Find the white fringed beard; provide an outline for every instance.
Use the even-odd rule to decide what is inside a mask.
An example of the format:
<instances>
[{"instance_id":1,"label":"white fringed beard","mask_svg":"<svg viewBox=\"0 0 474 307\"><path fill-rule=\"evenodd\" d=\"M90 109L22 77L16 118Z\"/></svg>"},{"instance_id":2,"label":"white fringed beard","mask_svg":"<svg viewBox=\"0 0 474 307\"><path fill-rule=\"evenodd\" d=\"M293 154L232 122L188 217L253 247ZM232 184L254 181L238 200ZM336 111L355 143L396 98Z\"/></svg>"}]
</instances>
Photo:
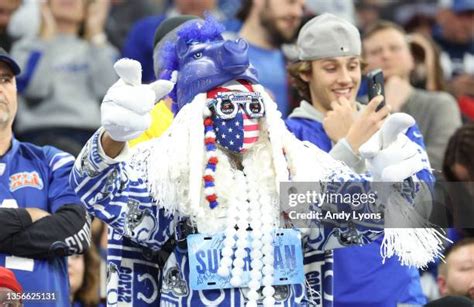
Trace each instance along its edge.
<instances>
[{"instance_id":1,"label":"white fringed beard","mask_svg":"<svg viewBox=\"0 0 474 307\"><path fill-rule=\"evenodd\" d=\"M204 142L204 130L203 121L207 112L206 94L199 94L193 101L182 108L168 130L154 144L148 164L148 176L151 192L158 205L164 208L168 213L188 217L197 225L199 231L205 233L215 233L224 229L229 201L232 197L232 191L238 190L233 179L235 170L226 154L218 148L217 153L218 161L215 176L215 188L219 204L217 208L211 210L204 194L203 177L207 160ZM242 162L244 173L253 172L258 179L251 183L257 185L260 193L270 196L275 212L271 213L277 223L279 208L279 182L292 180L309 181L323 181L333 172L347 167L333 160L323 151L311 144L300 142L287 130L275 103L260 85L254 85L254 89L261 94L264 99L266 114L260 121L260 134L258 142L246 152L242 154Z\"/></svg>"}]
</instances>

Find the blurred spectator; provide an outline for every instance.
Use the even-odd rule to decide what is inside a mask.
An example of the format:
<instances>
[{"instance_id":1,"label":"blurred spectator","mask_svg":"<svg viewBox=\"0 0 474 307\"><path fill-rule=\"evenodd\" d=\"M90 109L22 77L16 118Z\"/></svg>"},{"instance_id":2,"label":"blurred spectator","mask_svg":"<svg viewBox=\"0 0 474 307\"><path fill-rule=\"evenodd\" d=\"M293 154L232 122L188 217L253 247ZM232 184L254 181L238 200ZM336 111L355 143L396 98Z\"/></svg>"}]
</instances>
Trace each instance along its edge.
<instances>
[{"instance_id":1,"label":"blurred spectator","mask_svg":"<svg viewBox=\"0 0 474 307\"><path fill-rule=\"evenodd\" d=\"M474 151L474 123L469 123L462 126L456 130L454 134L450 137L444 157L442 172L443 176L437 182L434 191L435 200L438 205L433 207L433 211L430 220L444 228L448 228L448 236L452 241L456 241L466 236L474 236L474 183L474 157L472 154Z\"/></svg>"},{"instance_id":2,"label":"blurred spectator","mask_svg":"<svg viewBox=\"0 0 474 307\"><path fill-rule=\"evenodd\" d=\"M104 25L109 5L108 0L89 2L85 0L52 0L42 5L42 25L39 37L25 38L15 44L11 54L17 58L24 71L18 78L18 89L22 96L19 107L19 113L15 127L20 139L40 145L54 145L75 154L100 124L100 101L110 85L117 79L112 65L118 56L117 52L107 41L104 31Z\"/></svg>"},{"instance_id":3,"label":"blurred spectator","mask_svg":"<svg viewBox=\"0 0 474 307\"><path fill-rule=\"evenodd\" d=\"M237 13L241 6L241 0L235 1L237 0L218 0L218 5L220 10L225 17L225 23L226 31L230 32L235 33L239 32L242 25L241 21L236 18Z\"/></svg>"},{"instance_id":4,"label":"blurred spectator","mask_svg":"<svg viewBox=\"0 0 474 307\"><path fill-rule=\"evenodd\" d=\"M456 131L449 141L444 159L443 168L443 173L446 180L450 182L448 186L449 196L445 202L447 207L450 209L456 230L461 234L474 234L474 164L474 123L470 123L464 125Z\"/></svg>"},{"instance_id":5,"label":"blurred spectator","mask_svg":"<svg viewBox=\"0 0 474 307\"><path fill-rule=\"evenodd\" d=\"M437 170L441 170L443 157L449 138L461 124L460 112L456 102L451 95L441 92L429 92L425 90L413 88L409 81L410 75L414 68L414 60L409 47L404 30L396 24L382 20L367 30L363 38L364 57L368 64L368 69L382 68L385 79L385 94L386 102L392 107L392 111L408 113L414 117L424 138L431 166Z\"/></svg>"},{"instance_id":6,"label":"blurred spectator","mask_svg":"<svg viewBox=\"0 0 474 307\"><path fill-rule=\"evenodd\" d=\"M134 59L140 62L142 66L142 82L149 83L156 80L153 69L153 44L155 29L167 18L182 15L191 15L203 17L205 12L210 12L217 20L222 20L223 16L218 9L217 4L217 0L175 0L172 6L167 10L165 14L148 17L141 20L134 24L127 37L122 52L123 56L129 58Z\"/></svg>"},{"instance_id":7,"label":"blurred spectator","mask_svg":"<svg viewBox=\"0 0 474 307\"><path fill-rule=\"evenodd\" d=\"M462 126L455 132L449 141L444 159L443 168L444 177L449 181L466 181L470 182L474 181L474 123L470 123Z\"/></svg>"},{"instance_id":8,"label":"blurred spectator","mask_svg":"<svg viewBox=\"0 0 474 307\"><path fill-rule=\"evenodd\" d=\"M99 291L100 269L100 257L94 245L91 245L85 254L77 255L68 256L68 271L70 287L70 298L73 307L90 307L99 306Z\"/></svg>"},{"instance_id":9,"label":"blurred spectator","mask_svg":"<svg viewBox=\"0 0 474 307\"><path fill-rule=\"evenodd\" d=\"M474 0L450 0L448 1L440 1L443 7L438 11L437 22L438 23L433 32L433 37L440 46L443 51L441 58L446 80L448 80L449 91L457 98L464 116L468 119L474 120Z\"/></svg>"},{"instance_id":10,"label":"blurred spectator","mask_svg":"<svg viewBox=\"0 0 474 307\"><path fill-rule=\"evenodd\" d=\"M16 278L12 271L0 266L0 306L18 307L22 306L21 299L17 299L17 295L21 295L22 291L21 285Z\"/></svg>"},{"instance_id":11,"label":"blurred spectator","mask_svg":"<svg viewBox=\"0 0 474 307\"><path fill-rule=\"evenodd\" d=\"M371 26L380 19L380 13L382 4L380 0L358 0L355 5L356 11L357 21L356 23L361 33L365 32L367 28Z\"/></svg>"},{"instance_id":12,"label":"blurred spectator","mask_svg":"<svg viewBox=\"0 0 474 307\"><path fill-rule=\"evenodd\" d=\"M448 229L448 236L453 242L467 236L474 236L474 157L472 153L474 152L474 123L468 123L457 129L450 139L444 156L443 167L443 177L438 180L435 189L434 195L438 205L433 207L431 219L434 223Z\"/></svg>"},{"instance_id":13,"label":"blurred spectator","mask_svg":"<svg viewBox=\"0 0 474 307\"><path fill-rule=\"evenodd\" d=\"M225 14L227 18L231 18L235 16L241 5L240 1L230 0L218 0L218 5L221 11Z\"/></svg>"},{"instance_id":14,"label":"blurred spectator","mask_svg":"<svg viewBox=\"0 0 474 307\"><path fill-rule=\"evenodd\" d=\"M120 51L123 47L127 36L134 23L143 18L149 16L161 14L163 10L163 3L158 3L164 1L144 0L111 0L111 8L106 22L105 29L108 38L111 44L115 46Z\"/></svg>"},{"instance_id":15,"label":"blurred spectator","mask_svg":"<svg viewBox=\"0 0 474 307\"><path fill-rule=\"evenodd\" d=\"M0 172L1 176L0 213L0 265L13 271L21 284L25 293L41 293L45 295L42 300L47 301L48 306L67 306L69 302L69 285L67 279L67 265L65 256L84 252L90 244L90 220L76 195L69 185L67 180L75 159L70 155L50 146L40 147L18 141L13 137L12 126L17 110L16 76L21 72L19 66L4 50L0 49Z\"/></svg>"},{"instance_id":16,"label":"blurred spectator","mask_svg":"<svg viewBox=\"0 0 474 307\"><path fill-rule=\"evenodd\" d=\"M16 10L12 17L8 27L8 31L11 35L17 39L27 36L36 36L39 32L41 21L41 1L35 0L23 0L21 5L18 10Z\"/></svg>"},{"instance_id":17,"label":"blurred spectator","mask_svg":"<svg viewBox=\"0 0 474 307\"><path fill-rule=\"evenodd\" d=\"M453 245L447 248L444 254L446 263L440 262L439 268L438 283L441 296L454 295L464 296L474 300L474 238L466 238L457 242Z\"/></svg>"},{"instance_id":18,"label":"blurred spectator","mask_svg":"<svg viewBox=\"0 0 474 307\"><path fill-rule=\"evenodd\" d=\"M413 33L407 36L411 52L414 59L414 67L410 75L410 82L414 87L431 91L446 91L446 86L440 59L440 49L433 40L429 37L419 33Z\"/></svg>"},{"instance_id":19,"label":"blurred spectator","mask_svg":"<svg viewBox=\"0 0 474 307\"><path fill-rule=\"evenodd\" d=\"M437 16L437 25L433 32L433 37L443 51L443 68L445 73L446 79L451 80L449 79L466 74L474 75L474 69L474 0L450 0L451 3L444 4L440 9ZM459 94L465 94L461 90Z\"/></svg>"},{"instance_id":20,"label":"blurred spectator","mask_svg":"<svg viewBox=\"0 0 474 307\"><path fill-rule=\"evenodd\" d=\"M396 9L394 19L398 24L402 25L408 33L414 32L422 34L422 35L431 37L432 30L435 23L435 17L437 10L437 6L433 3L414 3L406 4L401 6Z\"/></svg>"},{"instance_id":21,"label":"blurred spectator","mask_svg":"<svg viewBox=\"0 0 474 307\"><path fill-rule=\"evenodd\" d=\"M315 0L306 0L305 5L307 12L307 14L315 16L325 13L330 13L334 15L342 18L348 21L353 24L357 23L356 22L354 1L340 0L325 1Z\"/></svg>"},{"instance_id":22,"label":"blurred spectator","mask_svg":"<svg viewBox=\"0 0 474 307\"><path fill-rule=\"evenodd\" d=\"M21 0L1 0L0 3L0 47L4 48L8 52L9 52L13 43L14 39L8 32L7 30L13 13L17 10L21 3Z\"/></svg>"},{"instance_id":23,"label":"blurred spectator","mask_svg":"<svg viewBox=\"0 0 474 307\"><path fill-rule=\"evenodd\" d=\"M298 36L299 56L300 61L290 64L288 69L304 99L299 107L292 112L286 122L288 128L298 139L311 142L330 154L334 158L343 162L357 172L362 173L366 171L365 162L358 154L359 147L369 139L378 129L389 112L389 107L385 107L377 112L376 108L383 98L375 97L366 107L356 101L356 96L361 80L361 72L363 65L361 57L361 40L357 28L344 20L328 14L324 14L312 19L303 27ZM402 266L397 259L388 259L384 262L380 256L381 238L370 244L334 250L333 273L334 293L334 306L394 306L398 303L421 304L425 302L421 289L417 269ZM305 255L306 267L312 270L322 264L314 255ZM408 138L422 146L422 139L416 136L420 131L414 126L407 131ZM420 179L431 181L432 177L426 169L417 174ZM373 289L381 284L385 286L374 294ZM325 39L324 44L316 44Z\"/></svg>"},{"instance_id":24,"label":"blurred spectator","mask_svg":"<svg viewBox=\"0 0 474 307\"><path fill-rule=\"evenodd\" d=\"M167 8L166 15L169 17L173 17L179 15L191 15L203 17L206 12L212 13L216 17L223 17L220 12L218 6L218 0L175 0L170 2L171 5Z\"/></svg>"},{"instance_id":25,"label":"blurred spectator","mask_svg":"<svg viewBox=\"0 0 474 307\"><path fill-rule=\"evenodd\" d=\"M126 1L128 0L110 0L111 5L105 26L105 31L111 44L120 50L122 47L129 30L136 21L147 16L159 14L163 11L164 1L142 0ZM24 0L19 9L13 14L11 22L8 28L9 33L14 37L19 37L37 35L40 29L41 17L40 7L42 1L36 0ZM92 0L85 0L90 2Z\"/></svg>"},{"instance_id":26,"label":"blurred spectator","mask_svg":"<svg viewBox=\"0 0 474 307\"><path fill-rule=\"evenodd\" d=\"M239 35L249 43L249 58L251 62L257 69L260 83L269 91L274 98L282 115L283 119L287 117L290 111L288 77L286 66L286 59L281 49L282 45L293 42L302 20L304 5L304 0L276 0L260 1L244 0L237 17L244 22Z\"/></svg>"}]
</instances>

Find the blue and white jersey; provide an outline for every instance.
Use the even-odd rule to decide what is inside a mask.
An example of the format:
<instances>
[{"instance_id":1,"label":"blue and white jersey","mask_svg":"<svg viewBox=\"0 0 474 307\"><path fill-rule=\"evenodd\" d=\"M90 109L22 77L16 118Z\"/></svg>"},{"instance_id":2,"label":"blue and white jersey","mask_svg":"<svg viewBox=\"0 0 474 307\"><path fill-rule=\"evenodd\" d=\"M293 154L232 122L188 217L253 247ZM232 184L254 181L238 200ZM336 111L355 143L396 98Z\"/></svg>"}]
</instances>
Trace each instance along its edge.
<instances>
[{"instance_id":1,"label":"blue and white jersey","mask_svg":"<svg viewBox=\"0 0 474 307\"><path fill-rule=\"evenodd\" d=\"M139 178L139 171L134 172L123 164L107 165L98 154L97 147L97 140L98 134L95 134L77 160L80 166L76 166L71 177L71 183L78 193L89 212L108 224L107 273L107 306L159 306L161 273L155 257L156 253L169 238L174 229L173 218L164 217L162 210L157 210L146 188L146 177Z\"/></svg>"},{"instance_id":2,"label":"blue and white jersey","mask_svg":"<svg viewBox=\"0 0 474 307\"><path fill-rule=\"evenodd\" d=\"M53 213L65 204L80 204L79 200L69 185L68 179L74 160L73 156L50 146L40 147L13 139L11 148L0 160L0 199L1 207L8 208L36 208ZM0 265L12 270L21 284L25 293L49 293L56 299L47 301L48 306L69 306L69 283L66 257L57 257L51 260L43 260L24 258L0 253ZM45 301L31 301L26 302L30 306L40 305L44 307Z\"/></svg>"},{"instance_id":3,"label":"blue and white jersey","mask_svg":"<svg viewBox=\"0 0 474 307\"><path fill-rule=\"evenodd\" d=\"M152 252L144 247L140 246L132 241L116 230L109 226L108 231L107 260L107 306L121 305L134 306L159 306L161 274L161 272Z\"/></svg>"},{"instance_id":4,"label":"blue and white jersey","mask_svg":"<svg viewBox=\"0 0 474 307\"><path fill-rule=\"evenodd\" d=\"M136 306L148 304L147 299L157 304L154 281L160 280L160 272L153 273L153 269L158 269L153 260L145 261L145 256L137 244L151 251L151 256L163 246L175 231L178 217L165 213L165 209L156 204L149 189L147 161L150 157L154 140L137 148L137 152L131 154L123 153L114 159L107 158L100 146L100 140L103 130L99 130L89 141L77 159L70 178L71 185L90 213L104 221L114 229L108 240L116 239L117 246L109 246L108 305L131 305ZM175 247L165 265L161 276L162 280L160 306L245 306L248 288L240 288L197 291L190 288L189 276L190 268L187 252ZM366 228L355 221L351 226L337 225L331 228L317 227L304 233L303 243L306 252L313 250L328 250L349 245L352 241L356 244L372 242L380 233ZM305 284L295 284L275 287L276 306L310 306ZM346 173L331 174L330 178L337 182L356 182L370 189L365 179L353 173ZM307 277L308 282L316 282L333 270L327 263L318 276L314 275ZM312 294L312 301L322 305L322 301ZM363 204L363 210L369 210L367 205ZM110 247L115 248L116 252L110 251ZM323 294L331 296L331 291ZM330 291L330 286L324 289Z\"/></svg>"}]
</instances>

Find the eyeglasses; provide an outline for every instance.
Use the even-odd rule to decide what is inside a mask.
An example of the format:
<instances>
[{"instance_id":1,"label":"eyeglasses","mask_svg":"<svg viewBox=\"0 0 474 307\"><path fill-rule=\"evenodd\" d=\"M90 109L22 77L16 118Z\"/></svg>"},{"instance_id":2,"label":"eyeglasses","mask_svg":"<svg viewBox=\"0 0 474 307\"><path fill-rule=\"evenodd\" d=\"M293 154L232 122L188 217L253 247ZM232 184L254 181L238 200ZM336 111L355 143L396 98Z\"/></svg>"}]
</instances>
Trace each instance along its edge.
<instances>
[{"instance_id":1,"label":"eyeglasses","mask_svg":"<svg viewBox=\"0 0 474 307\"><path fill-rule=\"evenodd\" d=\"M239 110L239 105L242 105L245 112L249 117L254 119L263 117L265 113L264 105L263 100L260 93L235 92L229 93L218 93L217 96L208 103L208 107L214 109L218 116L224 119L230 119L235 118Z\"/></svg>"}]
</instances>

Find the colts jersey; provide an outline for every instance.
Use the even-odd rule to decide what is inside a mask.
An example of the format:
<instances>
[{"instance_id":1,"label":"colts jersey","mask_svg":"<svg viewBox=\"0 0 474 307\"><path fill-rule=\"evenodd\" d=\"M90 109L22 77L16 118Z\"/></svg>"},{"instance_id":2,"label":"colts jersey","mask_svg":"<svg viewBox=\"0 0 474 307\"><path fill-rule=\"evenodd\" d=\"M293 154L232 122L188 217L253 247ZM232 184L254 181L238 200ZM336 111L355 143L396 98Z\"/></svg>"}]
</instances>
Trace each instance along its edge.
<instances>
[{"instance_id":1,"label":"colts jersey","mask_svg":"<svg viewBox=\"0 0 474 307\"><path fill-rule=\"evenodd\" d=\"M0 158L0 208L36 208L53 213L65 204L80 204L79 200L69 185L68 178L74 159L72 155L48 146L40 147L13 139L11 148L5 155ZM44 260L15 257L8 254L0 253L0 265L13 271L23 288L23 293L39 293L43 297L47 296L52 299L46 302L41 300L27 300L28 306L42 305L48 302L48 306L69 306L69 283L66 257L57 257L51 260Z\"/></svg>"}]
</instances>

